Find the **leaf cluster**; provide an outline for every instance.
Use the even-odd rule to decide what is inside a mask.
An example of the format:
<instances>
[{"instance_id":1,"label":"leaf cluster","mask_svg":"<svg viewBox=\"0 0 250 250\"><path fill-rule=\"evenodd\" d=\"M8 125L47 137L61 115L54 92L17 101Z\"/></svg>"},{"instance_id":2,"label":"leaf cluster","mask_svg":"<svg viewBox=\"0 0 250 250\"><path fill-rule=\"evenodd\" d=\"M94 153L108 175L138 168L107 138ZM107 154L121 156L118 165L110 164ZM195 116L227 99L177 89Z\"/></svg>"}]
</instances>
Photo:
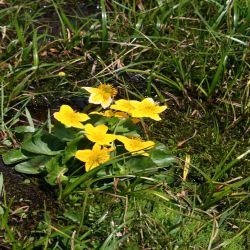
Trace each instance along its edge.
<instances>
[{"instance_id":1,"label":"leaf cluster","mask_svg":"<svg viewBox=\"0 0 250 250\"><path fill-rule=\"evenodd\" d=\"M74 157L77 150L90 148L92 144L80 130L73 128L68 128L57 122L53 127L50 133L43 129L39 129L29 130L29 126L17 127L16 131L23 134L24 138L20 148L11 150L3 154L3 160L5 164L10 165L15 164L15 170L21 173L30 174L38 174L44 176L46 181L51 185L67 185L63 193L68 195L76 186L88 181L95 176L102 178L108 176L110 178L114 175L135 175L147 172L156 172L160 169L169 167L172 163L176 163L176 159L170 153L164 145L159 143L149 151L150 156L148 157L138 155L134 156L129 155L121 146L118 147L112 159L108 162L103 164L92 171L84 173L83 164ZM109 127L111 131L119 132L120 134L137 136L140 131L139 127L132 123L129 119L109 118L101 117L98 115L94 115L92 121L95 124L106 123Z\"/></svg>"}]
</instances>

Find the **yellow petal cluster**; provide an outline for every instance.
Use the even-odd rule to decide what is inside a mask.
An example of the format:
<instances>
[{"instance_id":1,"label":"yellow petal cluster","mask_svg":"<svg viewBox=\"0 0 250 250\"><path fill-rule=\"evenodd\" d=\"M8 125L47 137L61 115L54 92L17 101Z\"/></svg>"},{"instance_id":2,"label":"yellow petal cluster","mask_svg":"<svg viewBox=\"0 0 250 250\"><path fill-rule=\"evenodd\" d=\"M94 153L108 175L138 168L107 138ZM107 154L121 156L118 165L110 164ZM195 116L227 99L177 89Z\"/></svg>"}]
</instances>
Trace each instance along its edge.
<instances>
[{"instance_id":1,"label":"yellow petal cluster","mask_svg":"<svg viewBox=\"0 0 250 250\"><path fill-rule=\"evenodd\" d=\"M159 114L164 111L167 107L168 106L160 106L156 103L154 102L152 98L146 98L140 102L139 101L131 100L124 100L122 99L115 102L110 108L113 109L129 113L133 118L141 118L145 117L153 119L157 121L161 120Z\"/></svg>"},{"instance_id":2,"label":"yellow petal cluster","mask_svg":"<svg viewBox=\"0 0 250 250\"><path fill-rule=\"evenodd\" d=\"M112 102L113 98L117 93L117 91L112 85L103 83L104 84L100 84L97 88L89 87L82 87L91 94L89 98L89 103L98 104L100 104L104 109L110 106L111 102Z\"/></svg>"},{"instance_id":3,"label":"yellow petal cluster","mask_svg":"<svg viewBox=\"0 0 250 250\"><path fill-rule=\"evenodd\" d=\"M145 117L150 118L157 121L161 120L159 113L163 112L167 107L166 105L162 106L160 106L156 103L154 102L152 98L146 98L140 102L138 101L131 101L131 105L135 108L131 111L131 116L133 117L140 118Z\"/></svg>"},{"instance_id":4,"label":"yellow petal cluster","mask_svg":"<svg viewBox=\"0 0 250 250\"><path fill-rule=\"evenodd\" d=\"M83 128L84 128L84 125L80 122L84 122L91 118L88 115L74 111L70 106L66 105L62 105L60 108L59 112L55 112L54 114L54 118L63 124L68 127Z\"/></svg>"},{"instance_id":5,"label":"yellow petal cluster","mask_svg":"<svg viewBox=\"0 0 250 250\"><path fill-rule=\"evenodd\" d=\"M84 150L80 150L76 151L75 156L78 159L83 162L85 162L85 170L88 171L92 170L93 168L97 167L102 164L106 162L110 159L110 155L109 154L110 150L104 147L103 148L98 144L94 144L92 150L88 149Z\"/></svg>"},{"instance_id":6,"label":"yellow petal cluster","mask_svg":"<svg viewBox=\"0 0 250 250\"><path fill-rule=\"evenodd\" d=\"M133 154L140 154L145 156L149 156L149 154L144 151L150 149L156 144L152 141L144 141L139 138L128 138L124 136L119 136L118 134L117 139L117 140L121 141L124 145L125 149Z\"/></svg>"},{"instance_id":7,"label":"yellow petal cluster","mask_svg":"<svg viewBox=\"0 0 250 250\"><path fill-rule=\"evenodd\" d=\"M125 149L133 155L140 155L149 156L148 150L154 147L155 143L152 141L145 141L140 138L131 138L121 135L109 134L107 125L102 124L94 126L90 122L85 125L81 124L91 118L86 114L74 111L69 105L61 105L59 112L54 112L54 118L63 124L68 127L73 127L83 129L87 139L94 143L93 149L76 150L75 157L85 163L85 169L88 171L110 160L111 157L109 152L115 149L110 147L116 139L123 144ZM103 112L91 112L90 115L93 114L101 115L107 117L117 117L122 119L126 119L130 117L133 122L137 123L139 119L144 117L153 119L157 121L161 120L159 114L168 108L166 105L161 106L154 102L152 98L146 98L141 101L127 100L122 99L118 100L112 105L111 104L115 95L117 94L117 90L112 85L103 83L96 88L88 87L83 88L90 93L89 103L100 104L105 109L111 105L110 110L106 110Z\"/></svg>"},{"instance_id":8,"label":"yellow petal cluster","mask_svg":"<svg viewBox=\"0 0 250 250\"><path fill-rule=\"evenodd\" d=\"M105 125L104 124L98 125L95 127L91 124L87 124L84 126L85 134L86 132L86 137L91 141L100 145L109 145L116 139L116 135L110 134L107 133L108 129L109 128Z\"/></svg>"}]
</instances>

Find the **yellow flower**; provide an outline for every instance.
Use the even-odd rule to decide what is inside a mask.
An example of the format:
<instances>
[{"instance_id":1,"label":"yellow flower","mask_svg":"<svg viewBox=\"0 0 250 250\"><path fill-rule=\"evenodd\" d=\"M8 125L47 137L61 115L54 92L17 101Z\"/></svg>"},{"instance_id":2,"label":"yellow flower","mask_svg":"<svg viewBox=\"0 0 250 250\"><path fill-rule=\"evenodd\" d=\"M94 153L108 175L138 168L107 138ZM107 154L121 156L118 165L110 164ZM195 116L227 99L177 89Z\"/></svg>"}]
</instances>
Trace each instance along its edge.
<instances>
[{"instance_id":1,"label":"yellow flower","mask_svg":"<svg viewBox=\"0 0 250 250\"><path fill-rule=\"evenodd\" d=\"M130 113L133 111L134 107L134 106L131 105L131 101L123 99L119 99L121 100L118 100L114 103L116 104L111 105L111 107L109 108L125 112Z\"/></svg>"},{"instance_id":2,"label":"yellow flower","mask_svg":"<svg viewBox=\"0 0 250 250\"><path fill-rule=\"evenodd\" d=\"M121 141L124 145L125 149L133 154L140 154L145 156L149 156L149 154L145 152L146 149L150 149L156 144L152 141L144 141L139 138L133 138L131 139L124 136L119 136L118 134L117 139L117 140Z\"/></svg>"},{"instance_id":3,"label":"yellow flower","mask_svg":"<svg viewBox=\"0 0 250 250\"><path fill-rule=\"evenodd\" d=\"M101 104L102 107L105 108L109 107L113 99L113 97L117 94L117 90L111 85L102 83L104 84L100 84L97 88L89 87L82 87L91 94L89 98L89 103L97 104Z\"/></svg>"},{"instance_id":4,"label":"yellow flower","mask_svg":"<svg viewBox=\"0 0 250 250\"><path fill-rule=\"evenodd\" d=\"M84 128L84 125L80 122L83 122L89 119L90 119L89 116L83 113L75 112L70 106L66 105L62 105L60 108L59 112L55 112L54 114L54 118L59 121L63 124L67 126L67 127Z\"/></svg>"},{"instance_id":5,"label":"yellow flower","mask_svg":"<svg viewBox=\"0 0 250 250\"><path fill-rule=\"evenodd\" d=\"M84 150L79 150L75 153L75 157L81 161L85 162L85 167L86 171L89 171L98 166L106 162L110 159L110 155L109 154L110 150L104 147L105 148L100 148L102 147L98 144L95 144L92 149L93 150L88 149Z\"/></svg>"},{"instance_id":6,"label":"yellow flower","mask_svg":"<svg viewBox=\"0 0 250 250\"><path fill-rule=\"evenodd\" d=\"M163 112L167 107L168 106L160 106L155 103L152 98L146 98L140 102L138 101L130 101L132 106L135 108L131 111L131 116L134 117L140 118L141 117L147 117L153 119L157 121L161 120L159 113Z\"/></svg>"},{"instance_id":7,"label":"yellow flower","mask_svg":"<svg viewBox=\"0 0 250 250\"><path fill-rule=\"evenodd\" d=\"M102 124L95 127L91 124L87 124L84 126L85 134L86 132L86 137L91 141L96 143L100 145L110 145L112 141L113 141L116 139L116 135L111 134L107 134L108 128L106 125Z\"/></svg>"}]
</instances>

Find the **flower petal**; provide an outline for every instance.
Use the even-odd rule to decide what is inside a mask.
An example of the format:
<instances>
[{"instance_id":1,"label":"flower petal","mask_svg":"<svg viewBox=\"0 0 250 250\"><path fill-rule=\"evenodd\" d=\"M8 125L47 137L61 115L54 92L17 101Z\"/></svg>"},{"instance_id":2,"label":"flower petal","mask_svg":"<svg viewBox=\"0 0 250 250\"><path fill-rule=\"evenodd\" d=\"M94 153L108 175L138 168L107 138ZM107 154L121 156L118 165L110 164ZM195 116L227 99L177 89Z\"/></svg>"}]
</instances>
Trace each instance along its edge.
<instances>
[{"instance_id":1,"label":"flower petal","mask_svg":"<svg viewBox=\"0 0 250 250\"><path fill-rule=\"evenodd\" d=\"M146 156L150 155L143 150L147 150L153 147L156 144L152 141L144 141L139 138L133 138L131 139L124 136L119 136L118 134L117 139L117 140L121 141L124 145L125 149L133 154L140 154Z\"/></svg>"},{"instance_id":2,"label":"flower petal","mask_svg":"<svg viewBox=\"0 0 250 250\"><path fill-rule=\"evenodd\" d=\"M131 104L134 108L131 113L132 117L142 118L143 117L147 117L153 119L157 121L161 120L159 113L163 112L167 107L168 106L160 106L156 103L154 102L152 98L146 98L140 102L136 101L131 102Z\"/></svg>"},{"instance_id":3,"label":"flower petal","mask_svg":"<svg viewBox=\"0 0 250 250\"><path fill-rule=\"evenodd\" d=\"M103 108L105 109L109 107L113 100L111 97L105 98L107 97L103 98L102 102L100 103Z\"/></svg>"},{"instance_id":4,"label":"flower petal","mask_svg":"<svg viewBox=\"0 0 250 250\"><path fill-rule=\"evenodd\" d=\"M85 170L88 171L106 162L110 159L110 155L109 154L110 150L106 148L102 148L100 145L96 144L95 143L91 151L90 149L84 150L79 150L75 153L75 157L80 160L84 162L85 162Z\"/></svg>"},{"instance_id":5,"label":"flower petal","mask_svg":"<svg viewBox=\"0 0 250 250\"><path fill-rule=\"evenodd\" d=\"M111 107L109 108L113 109L129 113L135 108L131 105L133 101L125 100L126 99L121 99L117 101L116 100L115 104L111 105Z\"/></svg>"},{"instance_id":6,"label":"flower petal","mask_svg":"<svg viewBox=\"0 0 250 250\"><path fill-rule=\"evenodd\" d=\"M91 124L86 124L84 128L85 129L86 137L91 141L97 143L101 145L110 145L112 141L116 140L116 136L112 134L107 134L108 128L106 125L102 124L95 127Z\"/></svg>"},{"instance_id":7,"label":"flower petal","mask_svg":"<svg viewBox=\"0 0 250 250\"><path fill-rule=\"evenodd\" d=\"M90 118L87 114L81 113L76 113L78 120L82 122L89 120Z\"/></svg>"},{"instance_id":8,"label":"flower petal","mask_svg":"<svg viewBox=\"0 0 250 250\"><path fill-rule=\"evenodd\" d=\"M54 118L66 126L69 127L84 128L83 124L80 123L83 122L89 119L90 119L88 115L82 113L76 112L69 106L67 105L62 105L60 108L59 112L55 112L54 114Z\"/></svg>"},{"instance_id":9,"label":"flower petal","mask_svg":"<svg viewBox=\"0 0 250 250\"><path fill-rule=\"evenodd\" d=\"M88 161L92 151L88 149L84 150L80 150L76 151L75 156L78 160L85 162Z\"/></svg>"},{"instance_id":10,"label":"flower petal","mask_svg":"<svg viewBox=\"0 0 250 250\"><path fill-rule=\"evenodd\" d=\"M83 87L83 89L84 89L88 92L92 94L96 94L100 92L99 91L97 88L89 87Z\"/></svg>"},{"instance_id":11,"label":"flower petal","mask_svg":"<svg viewBox=\"0 0 250 250\"><path fill-rule=\"evenodd\" d=\"M117 91L112 85L103 83L104 84L100 84L97 88L86 87L82 87L91 94L89 98L89 103L97 104L101 104L103 108L105 108L109 107L113 99L112 99L117 93Z\"/></svg>"}]
</instances>

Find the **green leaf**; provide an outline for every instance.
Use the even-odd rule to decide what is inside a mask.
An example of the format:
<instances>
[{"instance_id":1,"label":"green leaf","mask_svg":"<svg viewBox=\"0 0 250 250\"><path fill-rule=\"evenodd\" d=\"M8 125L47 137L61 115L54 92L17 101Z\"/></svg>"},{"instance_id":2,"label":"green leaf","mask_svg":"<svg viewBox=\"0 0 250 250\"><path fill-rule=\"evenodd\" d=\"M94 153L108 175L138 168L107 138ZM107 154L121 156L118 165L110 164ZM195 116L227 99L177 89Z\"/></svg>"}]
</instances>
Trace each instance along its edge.
<instances>
[{"instance_id":1,"label":"green leaf","mask_svg":"<svg viewBox=\"0 0 250 250\"><path fill-rule=\"evenodd\" d=\"M113 129L116 133L122 133L127 135L130 134L136 136L136 135L138 136L139 135L141 131L140 132L139 126L138 126L131 121L131 119L127 119L120 121L119 126L115 125L111 130Z\"/></svg>"},{"instance_id":2,"label":"green leaf","mask_svg":"<svg viewBox=\"0 0 250 250\"><path fill-rule=\"evenodd\" d=\"M15 170L18 172L28 174L36 174L40 173L44 170L45 166L45 164L50 158L50 157L42 155L38 155L40 156L36 156L29 160L18 164L15 166Z\"/></svg>"},{"instance_id":3,"label":"green leaf","mask_svg":"<svg viewBox=\"0 0 250 250\"><path fill-rule=\"evenodd\" d=\"M26 150L26 151L38 154L51 155L55 155L61 152L62 148L63 150L66 144L60 140L56 137L50 134L40 134L40 133L33 136L27 140L22 144L22 149Z\"/></svg>"},{"instance_id":4,"label":"green leaf","mask_svg":"<svg viewBox=\"0 0 250 250\"><path fill-rule=\"evenodd\" d=\"M156 166L152 160L148 157L144 156L135 156L137 157L130 158L123 166L121 172L120 170L120 174L129 174L143 172L150 169L155 168Z\"/></svg>"},{"instance_id":5,"label":"green leaf","mask_svg":"<svg viewBox=\"0 0 250 250\"><path fill-rule=\"evenodd\" d=\"M74 128L68 128L66 127L62 124L58 122L54 125L53 130L53 132L54 136L55 136L61 140L65 141L69 141L74 139L76 134L76 129Z\"/></svg>"},{"instance_id":6,"label":"green leaf","mask_svg":"<svg viewBox=\"0 0 250 250\"><path fill-rule=\"evenodd\" d=\"M158 142L157 141L153 149L151 149L151 151L156 150L164 151L165 152L169 154L170 154L170 152L166 146L165 144Z\"/></svg>"},{"instance_id":7,"label":"green leaf","mask_svg":"<svg viewBox=\"0 0 250 250\"><path fill-rule=\"evenodd\" d=\"M51 158L51 160L46 163L46 168L48 173L45 179L51 185L55 185L59 183L62 183L68 180L68 177L64 175L68 170L68 169L65 165L61 165L61 155L54 156L56 157Z\"/></svg>"},{"instance_id":8,"label":"green leaf","mask_svg":"<svg viewBox=\"0 0 250 250\"><path fill-rule=\"evenodd\" d=\"M119 118L115 117L106 117L98 115L96 115L92 118L91 116L92 125L93 124L96 126L102 124L108 124L109 126L109 128L116 125L119 121Z\"/></svg>"},{"instance_id":9,"label":"green leaf","mask_svg":"<svg viewBox=\"0 0 250 250\"><path fill-rule=\"evenodd\" d=\"M174 156L170 155L167 153L163 151L157 150L155 150L151 152L150 157L153 162L159 167L167 167L171 165L171 164L176 162L176 160Z\"/></svg>"},{"instance_id":10,"label":"green leaf","mask_svg":"<svg viewBox=\"0 0 250 250\"><path fill-rule=\"evenodd\" d=\"M12 164L25 160L29 159L29 158L33 155L23 150L19 149L13 149L15 150L11 150L7 152L2 155L3 162L8 165L11 164Z\"/></svg>"},{"instance_id":11,"label":"green leaf","mask_svg":"<svg viewBox=\"0 0 250 250\"><path fill-rule=\"evenodd\" d=\"M172 183L176 182L177 177L175 171L176 173L176 169L175 166L173 166L164 171L162 171L158 174L156 174L154 175L154 179L160 182L164 182L170 184L174 184Z\"/></svg>"},{"instance_id":12,"label":"green leaf","mask_svg":"<svg viewBox=\"0 0 250 250\"><path fill-rule=\"evenodd\" d=\"M80 142L82 139L82 137L78 137L76 138L72 141L68 142L63 154L63 156L62 163L64 164L73 157L74 157L75 153L78 149L79 140Z\"/></svg>"},{"instance_id":13,"label":"green leaf","mask_svg":"<svg viewBox=\"0 0 250 250\"><path fill-rule=\"evenodd\" d=\"M2 206L0 206L0 215L4 215L4 210Z\"/></svg>"},{"instance_id":14,"label":"green leaf","mask_svg":"<svg viewBox=\"0 0 250 250\"><path fill-rule=\"evenodd\" d=\"M81 214L80 214L73 210L70 210L66 211L63 215L64 217L78 224L80 224L81 218L82 217Z\"/></svg>"},{"instance_id":15,"label":"green leaf","mask_svg":"<svg viewBox=\"0 0 250 250\"><path fill-rule=\"evenodd\" d=\"M17 127L16 127L14 131L17 133L33 133L38 129L33 128L35 127L27 126L19 126Z\"/></svg>"},{"instance_id":16,"label":"green leaf","mask_svg":"<svg viewBox=\"0 0 250 250\"><path fill-rule=\"evenodd\" d=\"M86 183L93 178L96 174L98 172L102 169L107 167L107 166L111 164L111 162L109 161L105 163L87 172L86 172L77 178L73 178L75 179L73 181L68 183L65 188L62 194L62 198L66 197L67 196L78 186L83 183ZM115 163L114 160L113 162ZM72 177L71 180L73 179Z\"/></svg>"},{"instance_id":17,"label":"green leaf","mask_svg":"<svg viewBox=\"0 0 250 250\"><path fill-rule=\"evenodd\" d=\"M176 158L170 154L167 148L164 144L159 143L158 142L154 148L150 150L150 159L159 167L167 167L171 165L171 164L176 162Z\"/></svg>"}]
</instances>

